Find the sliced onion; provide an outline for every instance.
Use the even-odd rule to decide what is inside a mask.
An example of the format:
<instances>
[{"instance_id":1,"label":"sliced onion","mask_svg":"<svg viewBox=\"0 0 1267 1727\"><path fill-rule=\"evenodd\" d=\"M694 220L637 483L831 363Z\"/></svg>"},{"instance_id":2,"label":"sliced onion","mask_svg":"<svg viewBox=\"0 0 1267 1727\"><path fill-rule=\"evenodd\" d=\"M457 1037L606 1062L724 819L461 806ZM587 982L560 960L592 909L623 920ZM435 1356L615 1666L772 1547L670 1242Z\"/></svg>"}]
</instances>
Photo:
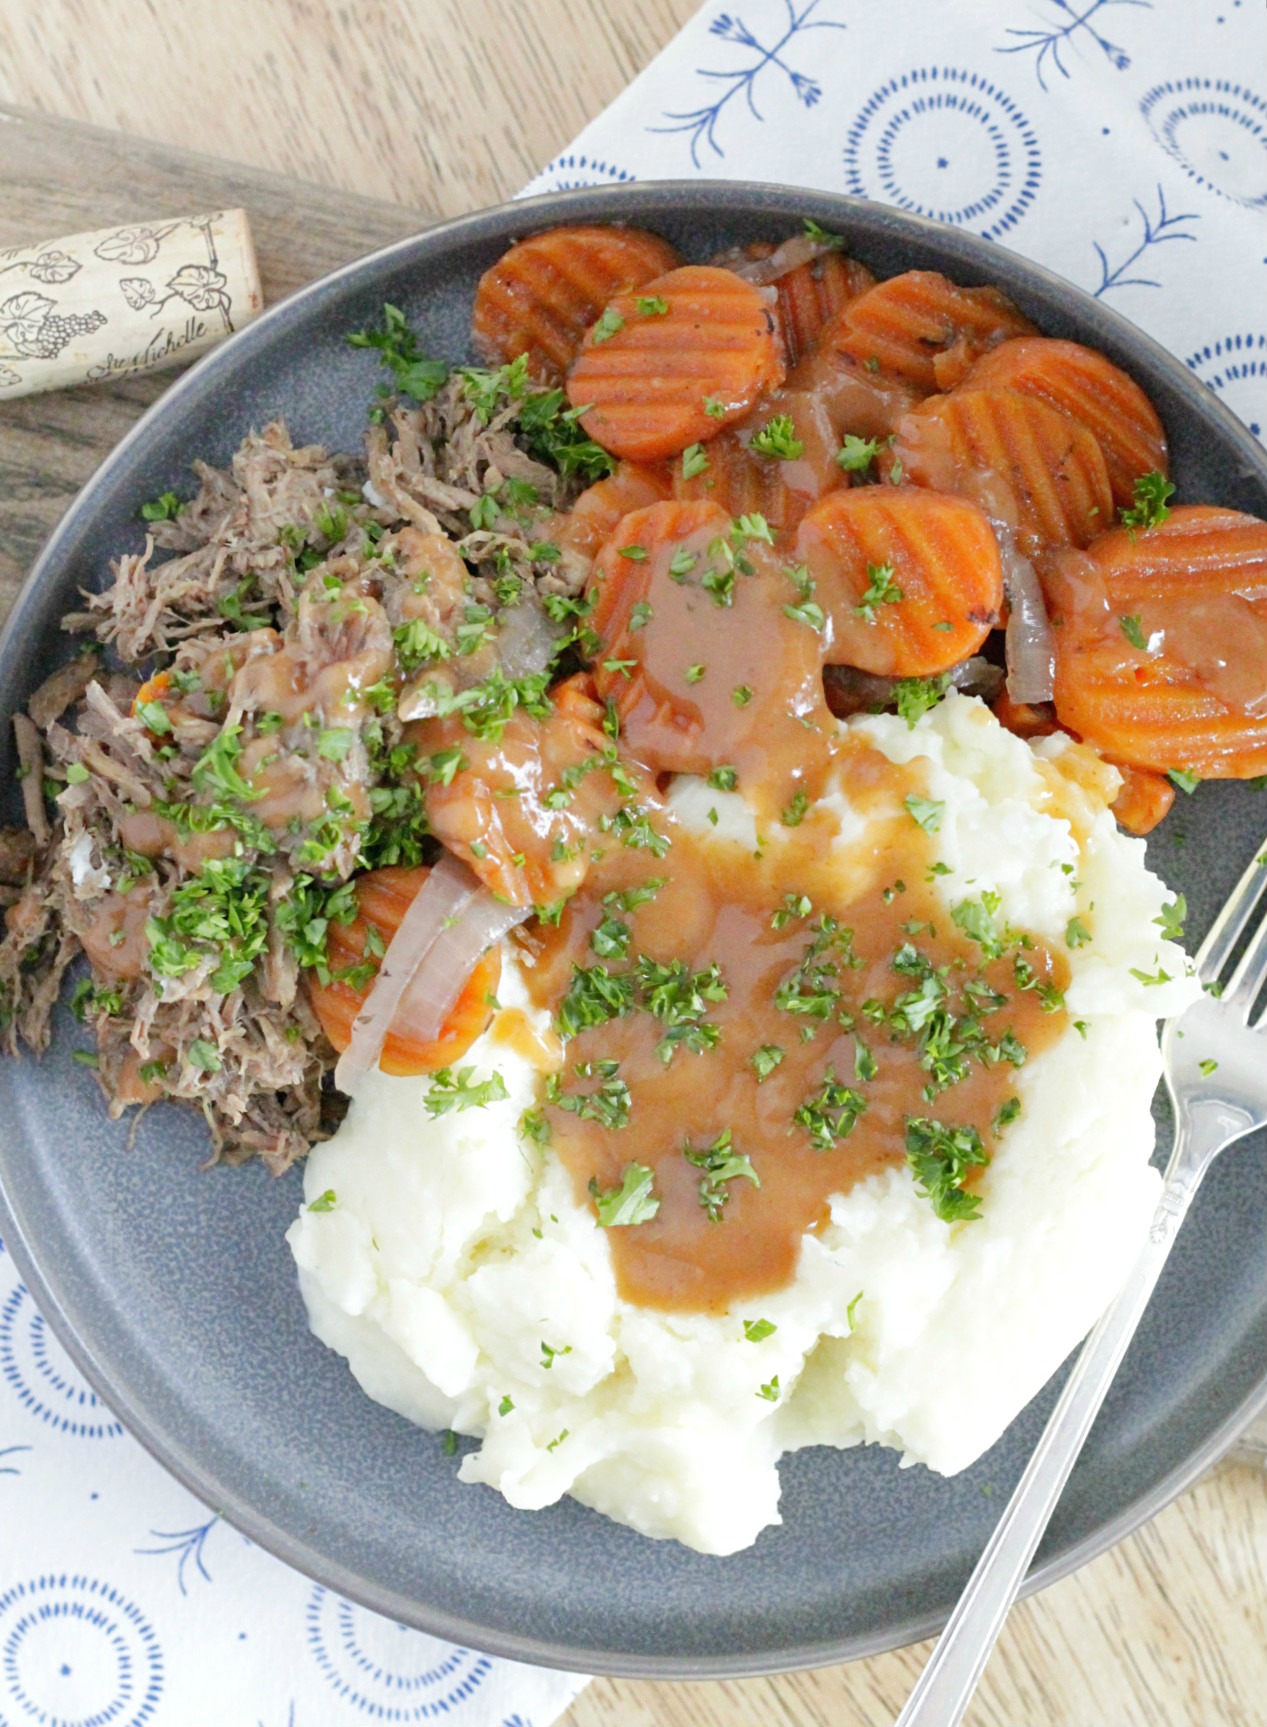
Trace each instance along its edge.
<instances>
[{"instance_id":1,"label":"sliced onion","mask_svg":"<svg viewBox=\"0 0 1267 1727\"><path fill-rule=\"evenodd\" d=\"M816 240L805 234L799 234L787 239L768 257L757 259L750 257L740 248L733 248L721 254L713 260L715 265L729 270L755 285L762 286L777 282L781 277L804 264L837 248L831 243Z\"/></svg>"},{"instance_id":2,"label":"sliced onion","mask_svg":"<svg viewBox=\"0 0 1267 1727\"><path fill-rule=\"evenodd\" d=\"M1014 702L1032 705L1053 700L1054 693L1055 647L1044 595L1034 565L1018 551L1011 531L995 522L1010 612L1005 634L1008 694Z\"/></svg>"},{"instance_id":3,"label":"sliced onion","mask_svg":"<svg viewBox=\"0 0 1267 1727\"><path fill-rule=\"evenodd\" d=\"M513 680L546 671L557 649L559 634L540 605L532 600L524 600L500 614L497 649L504 670Z\"/></svg>"},{"instance_id":4,"label":"sliced onion","mask_svg":"<svg viewBox=\"0 0 1267 1727\"><path fill-rule=\"evenodd\" d=\"M496 899L487 889L481 887L454 923L442 929L408 985L390 1025L390 1032L420 1043L433 1043L439 1036L477 962L490 946L532 915L532 907L511 907Z\"/></svg>"},{"instance_id":5,"label":"sliced onion","mask_svg":"<svg viewBox=\"0 0 1267 1727\"><path fill-rule=\"evenodd\" d=\"M459 919L472 900L484 890L473 873L447 852L433 869L406 912L385 953L375 981L352 1026L350 1040L335 1069L335 1084L350 1095L366 1072L377 1064L386 1038L402 1000L424 958L433 947L450 919Z\"/></svg>"},{"instance_id":6,"label":"sliced onion","mask_svg":"<svg viewBox=\"0 0 1267 1727\"><path fill-rule=\"evenodd\" d=\"M496 899L463 864L446 852L410 905L384 955L377 978L353 1024L349 1044L335 1068L335 1084L350 1096L366 1072L378 1064L387 1035L392 1031L420 1043L435 1042L481 955L507 932L533 914L531 908L510 908Z\"/></svg>"},{"instance_id":7,"label":"sliced onion","mask_svg":"<svg viewBox=\"0 0 1267 1727\"><path fill-rule=\"evenodd\" d=\"M965 695L978 696L988 702L995 700L1002 690L1004 679L1003 670L982 655L974 655L953 667L948 675L951 685Z\"/></svg>"}]
</instances>

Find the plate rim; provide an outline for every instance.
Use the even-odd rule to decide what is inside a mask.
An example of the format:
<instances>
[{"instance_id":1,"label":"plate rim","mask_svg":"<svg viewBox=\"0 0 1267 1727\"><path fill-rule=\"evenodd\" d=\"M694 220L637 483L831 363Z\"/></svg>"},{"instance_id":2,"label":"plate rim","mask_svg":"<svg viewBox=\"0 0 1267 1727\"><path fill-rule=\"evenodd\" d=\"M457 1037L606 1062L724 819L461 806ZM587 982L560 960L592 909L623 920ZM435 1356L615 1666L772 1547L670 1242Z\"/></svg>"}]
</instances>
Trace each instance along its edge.
<instances>
[{"instance_id":1,"label":"plate rim","mask_svg":"<svg viewBox=\"0 0 1267 1727\"><path fill-rule=\"evenodd\" d=\"M1219 397L1158 340L1054 270L961 228L862 198L781 183L713 180L651 180L550 192L496 204L436 223L350 261L287 296L205 355L166 389L94 470L54 528L22 585L0 633L0 659L20 640L47 573L93 510L96 493L170 411L170 406L198 393L206 379L236 365L300 308L317 302L349 280L381 272L432 246L528 232L569 219L653 219L655 212L689 205L721 217L736 203L746 216L765 212L790 219L805 212L842 223L860 215L870 233L929 241L941 249L949 266L957 260L982 269L992 254L1003 253L1036 285L1070 300L1081 324L1102 325L1124 345L1149 358L1202 417L1213 419L1225 439L1267 489L1267 452ZM706 1656L592 1651L481 1626L442 1606L426 1605L322 1556L206 1470L176 1435L150 1420L128 1386L116 1386L65 1307L57 1268L43 1266L10 1200L5 1181L6 1151L0 1142L0 1238L56 1337L96 1393L153 1458L198 1498L276 1559L352 1601L432 1635L508 1659L579 1673L654 1679L748 1678L825 1666L884 1653L936 1634L945 1626L945 1613L910 1614L885 1630L761 1651ZM1266 1362L1259 1382L1201 1445L1093 1532L1031 1570L1020 1592L1026 1597L1065 1577L1139 1528L1217 1462L1267 1404Z\"/></svg>"}]
</instances>

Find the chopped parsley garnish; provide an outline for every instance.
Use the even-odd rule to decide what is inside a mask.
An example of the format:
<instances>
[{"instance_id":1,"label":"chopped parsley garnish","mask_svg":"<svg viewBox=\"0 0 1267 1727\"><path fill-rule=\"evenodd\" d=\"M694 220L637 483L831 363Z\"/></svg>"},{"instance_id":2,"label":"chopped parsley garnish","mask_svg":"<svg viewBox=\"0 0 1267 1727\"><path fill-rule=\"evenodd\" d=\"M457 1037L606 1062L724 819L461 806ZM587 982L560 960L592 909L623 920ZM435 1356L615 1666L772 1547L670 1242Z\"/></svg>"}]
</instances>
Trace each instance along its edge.
<instances>
[{"instance_id":1,"label":"chopped parsley garnish","mask_svg":"<svg viewBox=\"0 0 1267 1727\"><path fill-rule=\"evenodd\" d=\"M764 1082L778 1067L785 1060L785 1052L780 1046L772 1044L763 1044L754 1053L750 1059L751 1065L756 1073L759 1084Z\"/></svg>"},{"instance_id":2,"label":"chopped parsley garnish","mask_svg":"<svg viewBox=\"0 0 1267 1727\"><path fill-rule=\"evenodd\" d=\"M771 1402L777 1402L780 1396L779 1377L775 1374L769 1382L760 1387L756 1395L764 1400Z\"/></svg>"},{"instance_id":3,"label":"chopped parsley garnish","mask_svg":"<svg viewBox=\"0 0 1267 1727\"><path fill-rule=\"evenodd\" d=\"M1139 476L1135 481L1133 507L1119 510L1121 523L1133 534L1135 530L1146 531L1158 527L1168 519L1170 512L1167 501L1175 494L1176 486L1157 470Z\"/></svg>"},{"instance_id":4,"label":"chopped parsley garnish","mask_svg":"<svg viewBox=\"0 0 1267 1727\"><path fill-rule=\"evenodd\" d=\"M702 406L705 414L712 418L719 419L725 419L727 412L727 405L723 398L715 395L704 398Z\"/></svg>"},{"instance_id":5,"label":"chopped parsley garnish","mask_svg":"<svg viewBox=\"0 0 1267 1727\"><path fill-rule=\"evenodd\" d=\"M945 674L936 677L924 678L909 678L898 680L894 688L894 696L897 714L913 729L920 718L938 704L944 696L949 686L949 677Z\"/></svg>"},{"instance_id":6,"label":"chopped parsley garnish","mask_svg":"<svg viewBox=\"0 0 1267 1727\"><path fill-rule=\"evenodd\" d=\"M796 827L801 824L810 807L810 801L807 793L803 788L797 790L788 804L782 811L780 817L781 824L788 827Z\"/></svg>"},{"instance_id":7,"label":"chopped parsley garnish","mask_svg":"<svg viewBox=\"0 0 1267 1727\"><path fill-rule=\"evenodd\" d=\"M864 473L878 457L882 446L879 440L864 440L852 434L846 434L841 447L834 459L845 472Z\"/></svg>"},{"instance_id":8,"label":"chopped parsley garnish","mask_svg":"<svg viewBox=\"0 0 1267 1727\"><path fill-rule=\"evenodd\" d=\"M686 1161L703 1172L698 1187L699 1201L711 1221L720 1223L730 1198L729 1181L742 1178L758 1188L762 1185L747 1155L736 1152L733 1147L731 1129L725 1129L707 1148L696 1150L687 1141L682 1148Z\"/></svg>"},{"instance_id":9,"label":"chopped parsley garnish","mask_svg":"<svg viewBox=\"0 0 1267 1727\"><path fill-rule=\"evenodd\" d=\"M1164 969L1159 966L1155 974L1151 974L1135 967L1130 968L1132 976L1145 986L1160 986L1172 981L1171 976Z\"/></svg>"},{"instance_id":10,"label":"chopped parsley garnish","mask_svg":"<svg viewBox=\"0 0 1267 1727\"><path fill-rule=\"evenodd\" d=\"M568 1345L560 1348L552 1347L542 1339L540 1346L542 1359L540 1365L546 1370L550 1370L556 1359L572 1353L572 1346Z\"/></svg>"},{"instance_id":11,"label":"chopped parsley garnish","mask_svg":"<svg viewBox=\"0 0 1267 1727\"><path fill-rule=\"evenodd\" d=\"M1165 939L1181 943L1184 935L1184 924L1187 914L1186 898L1181 892L1170 902L1163 904L1160 914L1152 921L1161 928Z\"/></svg>"},{"instance_id":12,"label":"chopped parsley garnish","mask_svg":"<svg viewBox=\"0 0 1267 1727\"><path fill-rule=\"evenodd\" d=\"M823 247L832 250L843 250L847 243L844 237L824 229L813 219L806 217L803 221L803 232L806 238Z\"/></svg>"},{"instance_id":13,"label":"chopped parsley garnish","mask_svg":"<svg viewBox=\"0 0 1267 1727\"><path fill-rule=\"evenodd\" d=\"M1067 947L1074 949L1086 944L1092 940L1091 933L1083 922L1080 917L1076 916L1069 920L1065 933L1065 942Z\"/></svg>"},{"instance_id":14,"label":"chopped parsley garnish","mask_svg":"<svg viewBox=\"0 0 1267 1727\"><path fill-rule=\"evenodd\" d=\"M1148 643L1142 628L1141 617L1137 615L1119 616L1119 623L1123 634L1131 644L1138 649L1147 650Z\"/></svg>"},{"instance_id":15,"label":"chopped parsley garnish","mask_svg":"<svg viewBox=\"0 0 1267 1727\"><path fill-rule=\"evenodd\" d=\"M612 1131L625 1127L628 1122L632 1100L628 1085L618 1074L619 1062L612 1060L578 1062L574 1070L581 1079L597 1078L600 1083L593 1091L564 1093L558 1075L551 1075L546 1084L546 1100L583 1120L591 1120Z\"/></svg>"},{"instance_id":16,"label":"chopped parsley garnish","mask_svg":"<svg viewBox=\"0 0 1267 1727\"><path fill-rule=\"evenodd\" d=\"M639 296L636 303L639 316L664 316L669 312L669 303L665 297L657 296Z\"/></svg>"},{"instance_id":17,"label":"chopped parsley garnish","mask_svg":"<svg viewBox=\"0 0 1267 1727\"><path fill-rule=\"evenodd\" d=\"M746 1340L753 1342L759 1342L772 1335L777 1331L777 1326L763 1317L753 1320L744 1320L743 1325L744 1336Z\"/></svg>"},{"instance_id":18,"label":"chopped parsley garnish","mask_svg":"<svg viewBox=\"0 0 1267 1727\"><path fill-rule=\"evenodd\" d=\"M796 435L795 425L790 415L775 415L752 437L750 447L760 455L782 460L798 460L804 453L804 444Z\"/></svg>"},{"instance_id":19,"label":"chopped parsley garnish","mask_svg":"<svg viewBox=\"0 0 1267 1727\"><path fill-rule=\"evenodd\" d=\"M735 791L738 784L738 771L732 766L724 765L712 769L707 776L707 783L711 788L726 791Z\"/></svg>"},{"instance_id":20,"label":"chopped parsley garnish","mask_svg":"<svg viewBox=\"0 0 1267 1727\"><path fill-rule=\"evenodd\" d=\"M169 734L172 730L171 720L163 704L155 699L138 704L135 710L136 715L149 731L157 735Z\"/></svg>"},{"instance_id":21,"label":"chopped parsley garnish","mask_svg":"<svg viewBox=\"0 0 1267 1727\"><path fill-rule=\"evenodd\" d=\"M187 1058L191 1067L200 1072L211 1074L219 1072L222 1066L221 1056L215 1044L208 1039L194 1039L187 1050Z\"/></svg>"},{"instance_id":22,"label":"chopped parsley garnish","mask_svg":"<svg viewBox=\"0 0 1267 1727\"><path fill-rule=\"evenodd\" d=\"M475 1107L483 1107L492 1102L505 1100L509 1095L501 1075L495 1072L482 1082L474 1080L474 1067L467 1066L455 1070L447 1067L439 1069L432 1075L424 1106L430 1116L437 1118L454 1110L463 1111Z\"/></svg>"},{"instance_id":23,"label":"chopped parsley garnish","mask_svg":"<svg viewBox=\"0 0 1267 1727\"><path fill-rule=\"evenodd\" d=\"M1001 906L1001 895L988 890L982 893L979 899L959 902L952 909L952 920L963 933L980 945L986 958L995 959L1003 954L1009 941L1009 932L999 932L995 917Z\"/></svg>"},{"instance_id":24,"label":"chopped parsley garnish","mask_svg":"<svg viewBox=\"0 0 1267 1727\"><path fill-rule=\"evenodd\" d=\"M178 978L202 965L209 966L208 983L218 995L230 994L249 976L268 943L268 876L243 858L206 859L199 874L180 882L172 891L165 915L148 918L146 925L150 968L158 977Z\"/></svg>"},{"instance_id":25,"label":"chopped parsley garnish","mask_svg":"<svg viewBox=\"0 0 1267 1727\"><path fill-rule=\"evenodd\" d=\"M901 603L904 591L893 582L894 571L893 566L887 563L879 565L867 563L868 585L860 601L852 609L869 624L875 624L877 620L877 607L884 604Z\"/></svg>"},{"instance_id":26,"label":"chopped parsley garnish","mask_svg":"<svg viewBox=\"0 0 1267 1727\"><path fill-rule=\"evenodd\" d=\"M183 506L181 501L175 492L169 490L150 501L141 504L139 514L142 519L148 522L171 520L176 518Z\"/></svg>"},{"instance_id":27,"label":"chopped parsley garnish","mask_svg":"<svg viewBox=\"0 0 1267 1727\"><path fill-rule=\"evenodd\" d=\"M706 471L709 465L708 457L702 444L697 442L689 446L682 452L681 463L681 473L684 480L696 477Z\"/></svg>"},{"instance_id":28,"label":"chopped parsley garnish","mask_svg":"<svg viewBox=\"0 0 1267 1727\"><path fill-rule=\"evenodd\" d=\"M1200 783L1200 777L1191 771L1180 769L1172 769L1168 771L1168 776L1175 785L1186 794L1191 795Z\"/></svg>"},{"instance_id":29,"label":"chopped parsley garnish","mask_svg":"<svg viewBox=\"0 0 1267 1727\"><path fill-rule=\"evenodd\" d=\"M335 1207L337 1200L335 1190L328 1188L305 1208L310 1212L319 1213L329 1212Z\"/></svg>"},{"instance_id":30,"label":"chopped parsley garnish","mask_svg":"<svg viewBox=\"0 0 1267 1727\"><path fill-rule=\"evenodd\" d=\"M631 974L613 973L604 965L597 965L587 969L574 964L571 982L556 1014L556 1026L561 1036L568 1040L588 1028L627 1014L634 1006L634 978Z\"/></svg>"},{"instance_id":31,"label":"chopped parsley garnish","mask_svg":"<svg viewBox=\"0 0 1267 1727\"><path fill-rule=\"evenodd\" d=\"M951 1127L931 1118L908 1118L905 1131L906 1158L921 1191L931 1202L936 1216L948 1223L976 1219L980 1210L980 1196L965 1191L964 1180L971 1168L985 1166L989 1160L977 1130L970 1126Z\"/></svg>"},{"instance_id":32,"label":"chopped parsley garnish","mask_svg":"<svg viewBox=\"0 0 1267 1727\"><path fill-rule=\"evenodd\" d=\"M504 1417L513 1411L515 1407L514 1402L510 1395L506 1394L501 1399L498 1406L498 1415Z\"/></svg>"},{"instance_id":33,"label":"chopped parsley garnish","mask_svg":"<svg viewBox=\"0 0 1267 1727\"><path fill-rule=\"evenodd\" d=\"M195 763L191 776L194 787L201 792L214 792L231 799L253 800L264 794L244 778L235 766L242 753L241 726L225 726Z\"/></svg>"},{"instance_id":34,"label":"chopped parsley garnish","mask_svg":"<svg viewBox=\"0 0 1267 1727\"><path fill-rule=\"evenodd\" d=\"M648 1222L656 1216L660 1208L660 1198L654 1193L653 1171L642 1164L634 1162L626 1166L620 1186L605 1190L600 1189L596 1179L591 1179L587 1187L595 1203L598 1222L604 1228L635 1226Z\"/></svg>"},{"instance_id":35,"label":"chopped parsley garnish","mask_svg":"<svg viewBox=\"0 0 1267 1727\"><path fill-rule=\"evenodd\" d=\"M1199 1062L1199 1070L1204 1077L1210 1077L1216 1072L1219 1066L1219 1062L1215 1059L1211 1058L1206 1058Z\"/></svg>"},{"instance_id":36,"label":"chopped parsley garnish","mask_svg":"<svg viewBox=\"0 0 1267 1727\"><path fill-rule=\"evenodd\" d=\"M740 685L734 687L731 692L731 699L735 706L742 708L748 706L753 698L754 692L750 686Z\"/></svg>"},{"instance_id":37,"label":"chopped parsley garnish","mask_svg":"<svg viewBox=\"0 0 1267 1727\"><path fill-rule=\"evenodd\" d=\"M1018 1118L1021 1113L1022 1106L1019 1097L1012 1096L999 1107L992 1120L992 1129L996 1136Z\"/></svg>"},{"instance_id":38,"label":"chopped parsley garnish","mask_svg":"<svg viewBox=\"0 0 1267 1727\"><path fill-rule=\"evenodd\" d=\"M808 1130L812 1146L818 1151L830 1151L835 1143L847 1137L866 1108L866 1100L859 1091L840 1082L829 1067L818 1089L806 1097L793 1113L793 1123Z\"/></svg>"},{"instance_id":39,"label":"chopped parsley garnish","mask_svg":"<svg viewBox=\"0 0 1267 1727\"><path fill-rule=\"evenodd\" d=\"M594 952L602 959L622 958L626 956L631 936L630 926L619 917L609 916L603 919L590 934L590 944Z\"/></svg>"},{"instance_id":40,"label":"chopped parsley garnish","mask_svg":"<svg viewBox=\"0 0 1267 1727\"><path fill-rule=\"evenodd\" d=\"M382 330L370 327L350 334L345 338L349 346L377 350L382 365L390 371L397 391L420 403L432 400L447 380L450 370L444 362L428 358L422 353L417 336L400 308L390 304L384 304Z\"/></svg>"},{"instance_id":41,"label":"chopped parsley garnish","mask_svg":"<svg viewBox=\"0 0 1267 1727\"><path fill-rule=\"evenodd\" d=\"M905 797L904 806L910 816L923 830L931 835L939 832L946 805L944 801L927 799L912 792Z\"/></svg>"},{"instance_id":42,"label":"chopped parsley garnish","mask_svg":"<svg viewBox=\"0 0 1267 1727\"><path fill-rule=\"evenodd\" d=\"M598 345L607 341L624 327L625 321L622 315L609 305L593 327L591 333L591 341L593 345Z\"/></svg>"},{"instance_id":43,"label":"chopped parsley garnish","mask_svg":"<svg viewBox=\"0 0 1267 1727\"><path fill-rule=\"evenodd\" d=\"M780 930L786 927L791 921L802 919L810 915L813 909L812 903L807 895L790 892L785 894L782 905L772 913L770 922L773 929Z\"/></svg>"},{"instance_id":44,"label":"chopped parsley garnish","mask_svg":"<svg viewBox=\"0 0 1267 1727\"><path fill-rule=\"evenodd\" d=\"M706 674L706 666L702 663L696 663L687 667L684 676L688 685L694 685L700 682Z\"/></svg>"}]
</instances>

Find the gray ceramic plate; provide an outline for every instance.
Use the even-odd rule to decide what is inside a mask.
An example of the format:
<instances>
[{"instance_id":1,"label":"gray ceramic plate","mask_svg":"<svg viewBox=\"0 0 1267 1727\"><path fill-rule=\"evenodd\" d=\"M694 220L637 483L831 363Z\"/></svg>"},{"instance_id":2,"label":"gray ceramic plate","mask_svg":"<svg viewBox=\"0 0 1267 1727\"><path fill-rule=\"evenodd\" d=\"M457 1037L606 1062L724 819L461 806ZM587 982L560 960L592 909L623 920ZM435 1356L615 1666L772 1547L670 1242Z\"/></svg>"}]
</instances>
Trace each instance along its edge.
<instances>
[{"instance_id":1,"label":"gray ceramic plate","mask_svg":"<svg viewBox=\"0 0 1267 1727\"><path fill-rule=\"evenodd\" d=\"M257 1168L202 1170L207 1143L196 1118L169 1108L148 1113L130 1150L125 1127L108 1124L91 1076L69 1059L78 1031L67 1014L44 1062L0 1063L0 1192L10 1217L0 1226L49 1321L96 1388L161 1461L257 1542L336 1589L396 1619L486 1650L581 1669L649 1675L738 1675L853 1658L930 1634L945 1618L1051 1406L1051 1387L977 1466L948 1482L879 1450L801 1452L783 1465L783 1524L742 1555L720 1560L647 1540L569 1502L535 1515L513 1511L488 1489L459 1486L436 1440L362 1397L342 1362L309 1336L283 1233L299 1202L298 1173L276 1182ZM61 523L17 605L0 648L0 686L8 713L65 650L56 625L80 585L102 582L107 553L140 546L137 505L167 487L186 488L191 457L226 460L246 428L283 413L297 438L357 449L376 368L341 339L391 301L406 307L435 354L462 356L475 279L516 234L564 220L625 220L655 227L696 260L736 242L785 236L805 214L848 236L849 248L882 275L917 266L1003 287L1047 333L1088 341L1131 370L1152 396L1169 430L1181 497L1267 514L1267 455L1202 384L1133 327L1062 281L976 237L862 202L786 189L696 184L582 190L449 223L351 266L279 306L176 383L102 468ZM1031 1587L1053 1580L1123 1536L1207 1467L1267 1398L1267 1165L1260 1141L1235 1150L1213 1171L1046 1538ZM1155 864L1188 897L1198 935L1267 826L1267 800L1242 786L1203 786L1162 828Z\"/></svg>"}]
</instances>

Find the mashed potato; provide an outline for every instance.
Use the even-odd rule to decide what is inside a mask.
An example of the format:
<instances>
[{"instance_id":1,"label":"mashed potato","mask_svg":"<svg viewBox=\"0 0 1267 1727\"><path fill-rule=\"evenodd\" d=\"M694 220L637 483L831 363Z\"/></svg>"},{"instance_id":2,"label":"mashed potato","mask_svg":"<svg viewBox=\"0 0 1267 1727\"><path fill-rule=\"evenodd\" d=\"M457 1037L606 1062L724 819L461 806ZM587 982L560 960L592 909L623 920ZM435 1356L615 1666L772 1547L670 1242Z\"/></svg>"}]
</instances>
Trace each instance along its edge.
<instances>
[{"instance_id":1,"label":"mashed potato","mask_svg":"<svg viewBox=\"0 0 1267 1727\"><path fill-rule=\"evenodd\" d=\"M894 763L921 758L929 795L946 805L935 843L946 904L992 889L1010 923L1060 944L1075 914L1092 938L1069 952L1069 1031L1016 1074L1023 1110L983 1175L979 1220L944 1224L901 1165L832 1200L830 1224L804 1239L794 1282L720 1317L637 1308L618 1297L607 1239L559 1161L519 1135L518 1120L540 1085L535 1069L491 1028L466 1058L480 1078L500 1072L507 1098L431 1120L422 1108L429 1081L370 1077L337 1135L309 1156L304 1207L288 1234L314 1332L343 1355L366 1393L413 1421L482 1438L460 1467L463 1481L488 1483L521 1509L546 1507L565 1493L653 1537L672 1537L707 1553L734 1553L779 1519L778 1456L803 1445L881 1443L946 1475L965 1468L993 1443L1105 1308L1141 1245L1159 1190L1149 1104L1161 1070L1154 1020L1180 1009L1197 991L1183 952L1162 938L1157 919L1168 892L1145 867L1143 843L1121 835L1106 807L1117 777L1063 736L1030 745L1005 732L982 704L953 694L912 729L891 715L850 722ZM673 793L678 818L703 826L706 811L718 808L717 845L751 845L756 829L740 800L683 779ZM866 824L840 789L832 796L841 869L866 866ZM509 962L499 996L522 1007L527 997Z\"/></svg>"}]
</instances>

